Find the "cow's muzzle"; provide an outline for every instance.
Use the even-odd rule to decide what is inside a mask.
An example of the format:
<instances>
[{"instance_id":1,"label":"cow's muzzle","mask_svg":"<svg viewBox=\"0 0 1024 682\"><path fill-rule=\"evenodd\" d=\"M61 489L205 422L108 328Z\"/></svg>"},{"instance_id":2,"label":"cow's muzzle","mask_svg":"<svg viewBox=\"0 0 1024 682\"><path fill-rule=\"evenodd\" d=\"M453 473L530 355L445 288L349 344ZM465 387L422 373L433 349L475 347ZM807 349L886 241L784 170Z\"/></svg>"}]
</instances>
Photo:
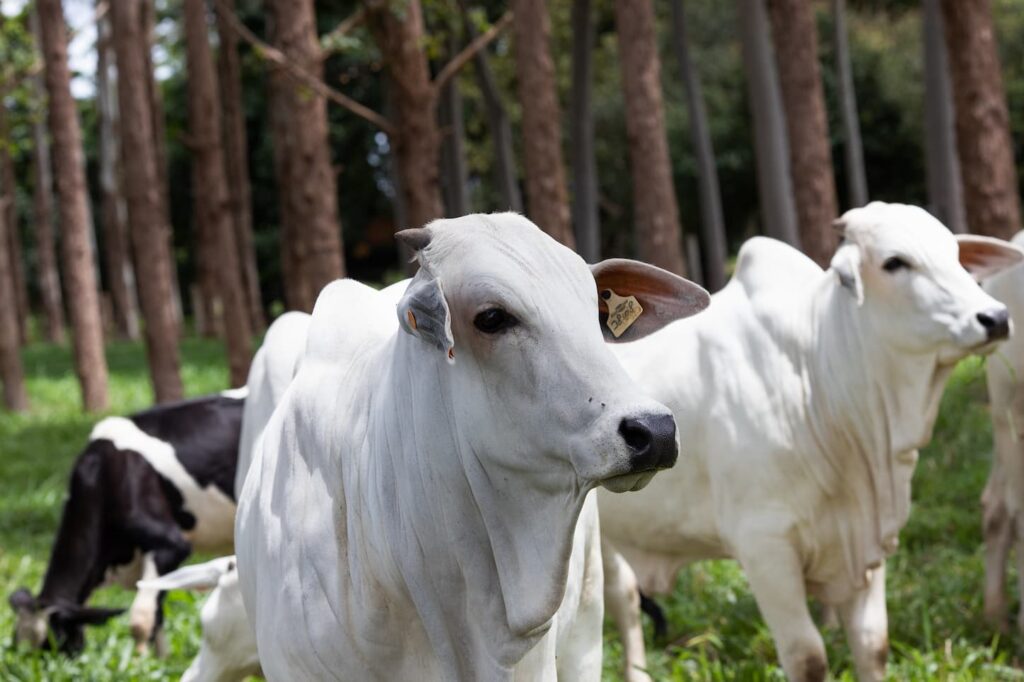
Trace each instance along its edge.
<instances>
[{"instance_id":1,"label":"cow's muzzle","mask_svg":"<svg viewBox=\"0 0 1024 682\"><path fill-rule=\"evenodd\" d=\"M678 454L678 448L676 440L676 422L670 414L649 414L636 417L629 417L621 420L618 431L631 451L630 472L637 473L668 468L675 464Z\"/></svg>"},{"instance_id":2,"label":"cow's muzzle","mask_svg":"<svg viewBox=\"0 0 1024 682\"><path fill-rule=\"evenodd\" d=\"M1010 324L1008 310L1005 308L994 308L979 313L975 316L977 320L986 331L987 341L996 341L1006 339L1010 333Z\"/></svg>"}]
</instances>

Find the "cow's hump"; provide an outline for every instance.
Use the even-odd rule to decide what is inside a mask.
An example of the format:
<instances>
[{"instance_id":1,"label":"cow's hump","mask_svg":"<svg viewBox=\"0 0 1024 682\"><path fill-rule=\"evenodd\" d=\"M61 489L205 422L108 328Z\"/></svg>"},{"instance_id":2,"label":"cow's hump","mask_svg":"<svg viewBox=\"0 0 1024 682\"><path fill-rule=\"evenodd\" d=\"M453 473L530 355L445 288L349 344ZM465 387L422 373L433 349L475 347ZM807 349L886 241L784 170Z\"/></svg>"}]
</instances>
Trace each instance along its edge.
<instances>
[{"instance_id":1,"label":"cow's hump","mask_svg":"<svg viewBox=\"0 0 1024 682\"><path fill-rule=\"evenodd\" d=\"M746 291L748 297L752 298L770 292L794 290L806 292L809 284L820 279L824 271L817 264L797 249L779 240L760 236L749 239L741 248L738 255L734 278Z\"/></svg>"}]
</instances>

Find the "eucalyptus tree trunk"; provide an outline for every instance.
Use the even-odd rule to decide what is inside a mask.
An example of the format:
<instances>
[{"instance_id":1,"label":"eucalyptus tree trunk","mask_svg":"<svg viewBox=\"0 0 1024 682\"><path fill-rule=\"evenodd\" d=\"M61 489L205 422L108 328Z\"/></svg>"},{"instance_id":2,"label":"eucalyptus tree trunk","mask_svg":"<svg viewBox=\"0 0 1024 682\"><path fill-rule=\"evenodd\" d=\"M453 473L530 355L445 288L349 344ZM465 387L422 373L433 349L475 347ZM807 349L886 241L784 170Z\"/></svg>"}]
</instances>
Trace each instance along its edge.
<instances>
[{"instance_id":1,"label":"eucalyptus tree trunk","mask_svg":"<svg viewBox=\"0 0 1024 682\"><path fill-rule=\"evenodd\" d=\"M523 203L518 181L511 125L493 74L488 63L486 50L480 50L474 56L474 63L485 105L490 136L494 149L494 165L495 177L499 193L504 204L496 208L518 212L523 212ZM475 39L477 34L469 17L465 0L458 0L468 41Z\"/></svg>"},{"instance_id":2,"label":"eucalyptus tree trunk","mask_svg":"<svg viewBox=\"0 0 1024 682\"><path fill-rule=\"evenodd\" d=\"M956 135L969 231L979 234L1009 239L1022 227L1018 185L1006 98L999 61L991 8L988 0L941 0L956 116Z\"/></svg>"},{"instance_id":3,"label":"eucalyptus tree trunk","mask_svg":"<svg viewBox=\"0 0 1024 682\"><path fill-rule=\"evenodd\" d=\"M811 0L768 0L768 7L789 141L790 163L802 249L806 255L823 267L831 260L837 241L831 222L839 215L823 90L818 59L816 24Z\"/></svg>"},{"instance_id":4,"label":"eucalyptus tree trunk","mask_svg":"<svg viewBox=\"0 0 1024 682\"><path fill-rule=\"evenodd\" d=\"M697 158L701 216L702 283L712 292L720 289L726 284L725 263L727 255L726 236L718 178L714 152L699 75L689 53L687 25L683 0L671 0L673 44L683 81L690 118L690 129L692 142Z\"/></svg>"},{"instance_id":5,"label":"eucalyptus tree trunk","mask_svg":"<svg viewBox=\"0 0 1024 682\"><path fill-rule=\"evenodd\" d=\"M71 80L67 57L68 38L60 0L37 0L44 65L44 76L48 97L49 127L52 139L52 155L61 223L61 241L65 279L72 322L74 361L80 385L84 410L99 411L108 406L108 376L97 278L91 239L91 219L86 180L83 147L76 106L70 90Z\"/></svg>"},{"instance_id":6,"label":"eucalyptus tree trunk","mask_svg":"<svg viewBox=\"0 0 1024 682\"><path fill-rule=\"evenodd\" d=\"M294 258L287 271L294 276L300 267L307 287L302 300L296 300L291 306L309 311L321 289L333 280L343 277L345 270L336 181L331 159L325 99L279 73L269 81L277 107L273 129L275 155L283 155L283 160L275 165L280 174L277 178L282 201L282 220L286 221L283 232L289 239L302 242L301 262ZM323 70L313 0L267 0L264 4L271 43L290 60L310 73L321 75ZM303 288L293 287L298 293Z\"/></svg>"},{"instance_id":7,"label":"eucalyptus tree trunk","mask_svg":"<svg viewBox=\"0 0 1024 682\"><path fill-rule=\"evenodd\" d=\"M592 109L593 57L596 30L591 14L591 0L573 0L571 20L573 34L572 57L571 133L572 196L572 213L577 249L581 256L590 264L600 260L600 222L598 202L599 191L594 140L594 122Z\"/></svg>"},{"instance_id":8,"label":"eucalyptus tree trunk","mask_svg":"<svg viewBox=\"0 0 1024 682\"><path fill-rule=\"evenodd\" d=\"M222 123L225 161L230 194L231 210L242 267L242 272L250 321L254 331L261 331L267 326L263 309L259 275L253 236L251 186L248 171L248 154L244 106L242 91L240 58L238 52L237 37L228 24L225 12L234 12L235 0L223 0L215 5L217 20L217 30L219 42L218 77L222 98Z\"/></svg>"},{"instance_id":9,"label":"eucalyptus tree trunk","mask_svg":"<svg viewBox=\"0 0 1024 682\"><path fill-rule=\"evenodd\" d=\"M22 412L28 410L29 403L24 383L24 375L20 352L18 333L17 308L12 305L0 305L0 381L3 387L4 405L8 411ZM9 240L7 233L6 211L0 210L0 301L13 301L15 295L11 270L11 255L8 250ZM0 209L6 199L0 195Z\"/></svg>"},{"instance_id":10,"label":"eucalyptus tree trunk","mask_svg":"<svg viewBox=\"0 0 1024 682\"><path fill-rule=\"evenodd\" d=\"M956 147L955 120L940 0L923 0L922 42L924 46L926 161L929 203L931 212L955 233L967 233L963 191L960 174L960 165Z\"/></svg>"},{"instance_id":11,"label":"eucalyptus tree trunk","mask_svg":"<svg viewBox=\"0 0 1024 682\"><path fill-rule=\"evenodd\" d=\"M121 144L125 194L136 270L140 273L137 284L144 321L145 338L151 378L157 402L177 401L183 397L178 346L179 325L175 310L175 297L168 237L170 230L158 164L150 74L146 70L148 40L142 31L141 2L111 2L112 36L117 59L119 104L122 137Z\"/></svg>"},{"instance_id":12,"label":"eucalyptus tree trunk","mask_svg":"<svg viewBox=\"0 0 1024 682\"><path fill-rule=\"evenodd\" d=\"M524 172L528 217L555 239L571 248L576 246L571 227L564 165L561 146L561 119L554 65L550 51L551 30L547 4L542 0L512 0L515 64L522 117L521 128L524 158Z\"/></svg>"},{"instance_id":13,"label":"eucalyptus tree trunk","mask_svg":"<svg viewBox=\"0 0 1024 682\"><path fill-rule=\"evenodd\" d=\"M787 134L777 72L764 0L737 0L737 10L741 39L741 47L753 127L758 190L763 233L800 249L800 243L790 167Z\"/></svg>"},{"instance_id":14,"label":"eucalyptus tree trunk","mask_svg":"<svg viewBox=\"0 0 1024 682\"><path fill-rule=\"evenodd\" d=\"M615 0L615 7L626 121L633 185L634 216L637 238L637 254L639 258L677 274L685 274L685 262L682 244L682 232L667 142L654 14L652 0Z\"/></svg>"},{"instance_id":15,"label":"eucalyptus tree trunk","mask_svg":"<svg viewBox=\"0 0 1024 682\"><path fill-rule=\"evenodd\" d=\"M453 77L442 89L439 100L439 118L444 131L441 151L442 184L446 216L453 217L464 215L470 212L467 191L468 176L465 157L464 140L465 135L463 101L461 92L458 85L458 77ZM449 58L457 52L457 45L453 35L450 40Z\"/></svg>"},{"instance_id":16,"label":"eucalyptus tree trunk","mask_svg":"<svg viewBox=\"0 0 1024 682\"><path fill-rule=\"evenodd\" d=\"M96 97L99 122L99 172L101 219L108 288L110 292L116 331L121 338L135 340L140 336L138 303L135 288L134 266L131 261L128 240L127 209L123 195L120 153L120 127L116 85L111 70L115 60L113 49L109 15L104 15L97 22L97 50Z\"/></svg>"},{"instance_id":17,"label":"eucalyptus tree trunk","mask_svg":"<svg viewBox=\"0 0 1024 682\"><path fill-rule=\"evenodd\" d=\"M18 222L16 206L16 182L14 164L7 141L11 139L10 130L6 107L0 105L0 139L3 143L0 147L0 195L5 198L2 209L5 213L8 240L7 249L10 256L10 265L18 330L19 341L23 345L27 344L29 337L30 314L26 281L24 269L24 254ZM0 102L6 99L5 84L0 86ZM0 15L0 27L4 18Z\"/></svg>"},{"instance_id":18,"label":"eucalyptus tree trunk","mask_svg":"<svg viewBox=\"0 0 1024 682\"><path fill-rule=\"evenodd\" d=\"M851 207L865 206L869 200L861 134L857 110L856 95L853 80L846 16L846 0L832 0L834 41L838 81L838 91L841 117L844 133L844 157L846 170L848 198Z\"/></svg>"},{"instance_id":19,"label":"eucalyptus tree trunk","mask_svg":"<svg viewBox=\"0 0 1024 682\"><path fill-rule=\"evenodd\" d=\"M221 128L221 106L213 56L209 44L204 0L184 0L184 23L188 71L189 125L194 147L192 163L195 212L203 215L202 221L208 228L217 258L217 291L224 307L222 313L231 386L245 386L251 358L251 331L235 229L230 203Z\"/></svg>"}]
</instances>

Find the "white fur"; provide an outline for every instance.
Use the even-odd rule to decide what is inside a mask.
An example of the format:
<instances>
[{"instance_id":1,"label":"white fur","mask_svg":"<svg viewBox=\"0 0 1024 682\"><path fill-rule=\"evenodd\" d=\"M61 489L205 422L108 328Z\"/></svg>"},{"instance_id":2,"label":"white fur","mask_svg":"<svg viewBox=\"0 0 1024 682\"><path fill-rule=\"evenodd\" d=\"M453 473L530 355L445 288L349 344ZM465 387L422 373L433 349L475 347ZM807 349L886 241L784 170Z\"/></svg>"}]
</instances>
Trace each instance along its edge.
<instances>
[{"instance_id":1,"label":"white fur","mask_svg":"<svg viewBox=\"0 0 1024 682\"><path fill-rule=\"evenodd\" d=\"M249 394L249 388L247 385L231 389L227 389L220 392L221 396L232 399L238 399L238 400L247 398Z\"/></svg>"},{"instance_id":2,"label":"white fur","mask_svg":"<svg viewBox=\"0 0 1024 682\"><path fill-rule=\"evenodd\" d=\"M793 680L817 679L827 671L824 646L805 604L809 594L839 608L861 680L881 679L887 643L883 560L894 551L910 508L910 482L919 448L928 442L946 379L955 362L971 352L992 350L976 314L1000 308L958 263L958 242L943 226L918 208L875 203L844 215L846 240L828 272L783 243L756 237L742 246L734 279L715 297L707 313L615 350L629 373L675 413L683 443L678 464L636 495L599 495L607 572L617 571L606 597L625 637L627 665L643 665L643 642L634 601L632 572L641 589L649 593L669 592L679 567L697 559L733 557L741 562L788 674ZM887 272L882 266L892 255L906 259L913 268Z\"/></svg>"},{"instance_id":3,"label":"white fur","mask_svg":"<svg viewBox=\"0 0 1024 682\"><path fill-rule=\"evenodd\" d=\"M212 483L204 488L199 485L185 469L175 455L174 449L169 443L153 437L140 430L130 419L119 417L108 417L96 424L90 435L90 440L110 440L117 449L137 452L162 476L168 480L178 489L183 499L183 507L195 517L197 523L193 529L183 532L184 536L198 548L214 549L230 547L232 542L235 505L233 501Z\"/></svg>"}]
</instances>

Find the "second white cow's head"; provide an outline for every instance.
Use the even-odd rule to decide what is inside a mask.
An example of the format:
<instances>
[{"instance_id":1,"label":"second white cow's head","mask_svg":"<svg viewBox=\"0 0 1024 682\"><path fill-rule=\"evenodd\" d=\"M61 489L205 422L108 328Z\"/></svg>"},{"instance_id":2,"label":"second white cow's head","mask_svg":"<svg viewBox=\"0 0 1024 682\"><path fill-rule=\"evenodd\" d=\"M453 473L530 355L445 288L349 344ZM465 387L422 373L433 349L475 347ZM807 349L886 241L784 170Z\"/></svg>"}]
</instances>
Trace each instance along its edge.
<instances>
[{"instance_id":1,"label":"second white cow's head","mask_svg":"<svg viewBox=\"0 0 1024 682\"><path fill-rule=\"evenodd\" d=\"M568 481L584 490L600 483L616 491L642 487L657 469L673 465L677 451L674 420L667 408L645 397L613 357L604 342L639 338L673 321L706 308L710 296L701 287L658 268L629 260L610 260L591 266L519 214L504 213L435 221L426 227L398 232L399 240L414 250L421 267L397 306L401 329L422 341L418 353L426 350L450 387L455 417L461 424L472 424L469 447L484 457L490 476L512 471L532 478L535 485L556 488ZM604 322L608 313L605 298L614 301L632 296L640 314L618 339Z\"/></svg>"},{"instance_id":2,"label":"second white cow's head","mask_svg":"<svg viewBox=\"0 0 1024 682\"><path fill-rule=\"evenodd\" d=\"M990 351L1011 332L1007 308L983 291L975 281L994 274L1021 261L1024 252L1005 241L974 235L954 235L926 211L915 206L874 202L864 207L847 211L836 223L844 238L830 265L840 282L861 307L865 321L885 343L909 353L936 353L943 363L953 362L970 353Z\"/></svg>"}]
</instances>

